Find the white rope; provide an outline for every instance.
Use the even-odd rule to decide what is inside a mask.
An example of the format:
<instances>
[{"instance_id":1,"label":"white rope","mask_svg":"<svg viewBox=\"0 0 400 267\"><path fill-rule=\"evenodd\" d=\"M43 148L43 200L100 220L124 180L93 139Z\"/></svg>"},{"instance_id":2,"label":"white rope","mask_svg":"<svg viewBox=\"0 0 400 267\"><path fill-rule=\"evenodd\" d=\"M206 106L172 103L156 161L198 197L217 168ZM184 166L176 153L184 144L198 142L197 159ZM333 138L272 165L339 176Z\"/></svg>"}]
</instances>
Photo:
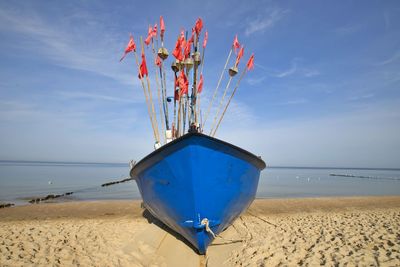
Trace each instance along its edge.
<instances>
[{"instance_id":1,"label":"white rope","mask_svg":"<svg viewBox=\"0 0 400 267\"><path fill-rule=\"evenodd\" d=\"M217 245L229 244L232 243L243 242L243 240L236 240L224 238L220 235L215 235L213 231L211 229L209 225L209 220L207 218L203 218L201 222L201 225L204 225L205 227L206 232L210 233L214 238L215 239L217 237L221 238L222 240L230 242L231 243L223 243ZM213 244L216 245L218 244Z\"/></svg>"},{"instance_id":2,"label":"white rope","mask_svg":"<svg viewBox=\"0 0 400 267\"><path fill-rule=\"evenodd\" d=\"M204 218L203 220L202 218L201 225L205 225L206 232L210 233L215 239L216 237L216 236L213 232L209 226L209 220L206 218Z\"/></svg>"}]
</instances>

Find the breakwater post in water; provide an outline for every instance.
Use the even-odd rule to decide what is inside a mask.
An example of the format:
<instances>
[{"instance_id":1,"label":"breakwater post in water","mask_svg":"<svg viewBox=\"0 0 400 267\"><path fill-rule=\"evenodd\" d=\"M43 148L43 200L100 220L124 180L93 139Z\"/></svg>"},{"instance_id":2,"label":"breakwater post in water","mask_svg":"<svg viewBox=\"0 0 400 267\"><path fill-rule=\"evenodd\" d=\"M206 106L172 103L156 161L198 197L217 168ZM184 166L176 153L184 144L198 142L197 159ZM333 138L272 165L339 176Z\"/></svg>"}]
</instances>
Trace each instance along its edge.
<instances>
[{"instance_id":1,"label":"breakwater post in water","mask_svg":"<svg viewBox=\"0 0 400 267\"><path fill-rule=\"evenodd\" d=\"M359 175L345 174L336 174L332 173L328 175L333 176L344 177L355 178L368 179L385 180L393 180L400 181L400 178L390 177L386 177L368 176Z\"/></svg>"},{"instance_id":2,"label":"breakwater post in water","mask_svg":"<svg viewBox=\"0 0 400 267\"><path fill-rule=\"evenodd\" d=\"M41 201L45 201L47 200L59 198L65 196L71 195L74 193L72 192L66 192L68 193L60 194L51 194L41 198L35 198L30 200L29 203L40 203Z\"/></svg>"},{"instance_id":3,"label":"breakwater post in water","mask_svg":"<svg viewBox=\"0 0 400 267\"><path fill-rule=\"evenodd\" d=\"M67 193L59 194L50 194L44 197L42 197L34 198L28 201L29 203L33 204L37 204L41 202L62 197L67 196L74 194L74 192L65 192ZM124 178L126 179L115 181L114 181L102 184L101 187L105 187L110 186L116 184L123 183L129 181L134 180L134 178ZM6 203L8 204L0 204L0 208L9 207L15 205L11 203Z\"/></svg>"},{"instance_id":4,"label":"breakwater post in water","mask_svg":"<svg viewBox=\"0 0 400 267\"><path fill-rule=\"evenodd\" d=\"M122 180L110 182L102 184L101 186L104 187L112 185L126 182L132 180L134 180L134 178L127 178Z\"/></svg>"}]
</instances>

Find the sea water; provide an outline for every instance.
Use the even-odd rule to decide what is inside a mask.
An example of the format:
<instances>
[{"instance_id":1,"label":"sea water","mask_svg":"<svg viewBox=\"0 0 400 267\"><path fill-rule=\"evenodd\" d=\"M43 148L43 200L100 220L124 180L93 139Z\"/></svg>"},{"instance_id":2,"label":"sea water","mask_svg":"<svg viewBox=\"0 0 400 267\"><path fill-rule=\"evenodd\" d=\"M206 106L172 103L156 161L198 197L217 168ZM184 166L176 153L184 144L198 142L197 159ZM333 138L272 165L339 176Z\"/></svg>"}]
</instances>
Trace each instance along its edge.
<instances>
[{"instance_id":1,"label":"sea water","mask_svg":"<svg viewBox=\"0 0 400 267\"><path fill-rule=\"evenodd\" d=\"M130 181L105 187L100 186L105 183L124 179L129 177L129 165L116 163L68 163L5 161L0 161L0 202L10 202L18 205L27 204L30 199L38 197L44 197L50 194L62 194L68 192L75 192L71 195L56 200L58 201L140 199L140 194L134 181ZM286 198L309 197L338 196L399 195L400 195L400 169L320 168L280 167L269 167L261 173L257 194L257 198ZM361 176L366 178L334 176L330 174L337 174Z\"/></svg>"},{"instance_id":2,"label":"sea water","mask_svg":"<svg viewBox=\"0 0 400 267\"><path fill-rule=\"evenodd\" d=\"M70 196L57 199L57 201L82 200L129 199L139 199L140 195L135 182L131 181L102 188L101 184L124 179L129 177L129 165L116 163L69 163L59 162L55 163L49 162L20 162L0 161L0 202L11 202L17 204L26 204L31 198L44 197L50 194L63 194L69 192L74 192Z\"/></svg>"}]
</instances>

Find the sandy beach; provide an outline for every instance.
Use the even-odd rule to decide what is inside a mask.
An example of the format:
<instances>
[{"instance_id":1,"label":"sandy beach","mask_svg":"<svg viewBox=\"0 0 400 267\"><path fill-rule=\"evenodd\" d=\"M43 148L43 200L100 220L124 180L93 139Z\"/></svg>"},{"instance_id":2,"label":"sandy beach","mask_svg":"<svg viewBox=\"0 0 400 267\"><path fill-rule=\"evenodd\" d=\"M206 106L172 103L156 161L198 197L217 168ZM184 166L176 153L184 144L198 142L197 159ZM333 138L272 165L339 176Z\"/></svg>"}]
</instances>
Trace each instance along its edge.
<instances>
[{"instance_id":1,"label":"sandy beach","mask_svg":"<svg viewBox=\"0 0 400 267\"><path fill-rule=\"evenodd\" d=\"M255 201L249 210L215 240L208 250L206 256L199 256L179 237L167 229L149 214L140 208L140 201L80 202L30 205L0 209L0 266L7 266L145 266L317 266L321 265L334 266L400 266L400 197L348 197L342 198L269 199Z\"/></svg>"}]
</instances>

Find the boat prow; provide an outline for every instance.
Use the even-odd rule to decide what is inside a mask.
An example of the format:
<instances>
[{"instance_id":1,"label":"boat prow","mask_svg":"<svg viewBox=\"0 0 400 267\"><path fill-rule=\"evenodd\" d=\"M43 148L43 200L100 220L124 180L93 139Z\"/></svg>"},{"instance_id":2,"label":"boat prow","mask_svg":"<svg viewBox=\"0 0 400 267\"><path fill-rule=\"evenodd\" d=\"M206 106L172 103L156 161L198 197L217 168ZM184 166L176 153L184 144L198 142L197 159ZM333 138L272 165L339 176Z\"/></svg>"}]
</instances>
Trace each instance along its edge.
<instances>
[{"instance_id":1,"label":"boat prow","mask_svg":"<svg viewBox=\"0 0 400 267\"><path fill-rule=\"evenodd\" d=\"M136 181L145 206L153 215L173 230L181 235L198 249L199 254L204 254L208 246L214 238L234 221L241 213L247 209L254 199L258 184L260 173L266 166L262 159L236 146L200 133L189 133L172 141L145 157L132 168L130 174Z\"/></svg>"}]
</instances>

